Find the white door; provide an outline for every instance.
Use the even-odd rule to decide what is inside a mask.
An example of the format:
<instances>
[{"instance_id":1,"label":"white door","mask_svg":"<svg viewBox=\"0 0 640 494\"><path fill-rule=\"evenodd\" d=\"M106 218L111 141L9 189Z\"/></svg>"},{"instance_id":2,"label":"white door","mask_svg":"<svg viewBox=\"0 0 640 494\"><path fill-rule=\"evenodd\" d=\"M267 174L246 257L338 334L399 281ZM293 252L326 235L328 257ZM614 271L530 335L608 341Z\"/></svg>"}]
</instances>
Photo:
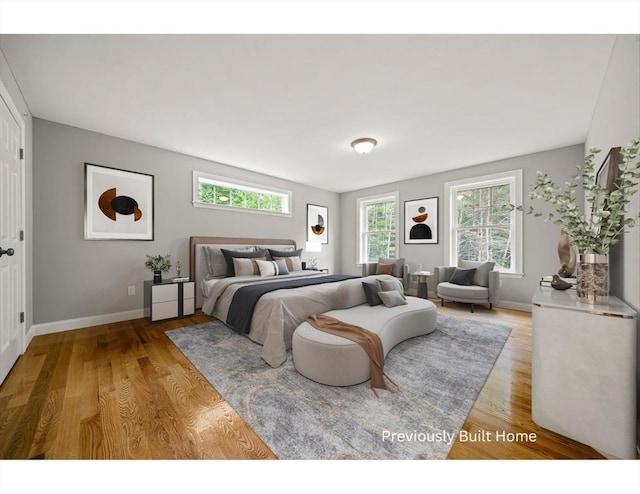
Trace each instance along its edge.
<instances>
[{"instance_id":1,"label":"white door","mask_svg":"<svg viewBox=\"0 0 640 494\"><path fill-rule=\"evenodd\" d=\"M22 129L10 108L14 106L10 101L4 87L0 84L0 257L0 383L2 383L23 350L24 332L24 324L21 320L21 313L23 305L23 251L20 239L20 232L22 228L22 176L20 152L22 141Z\"/></svg>"}]
</instances>

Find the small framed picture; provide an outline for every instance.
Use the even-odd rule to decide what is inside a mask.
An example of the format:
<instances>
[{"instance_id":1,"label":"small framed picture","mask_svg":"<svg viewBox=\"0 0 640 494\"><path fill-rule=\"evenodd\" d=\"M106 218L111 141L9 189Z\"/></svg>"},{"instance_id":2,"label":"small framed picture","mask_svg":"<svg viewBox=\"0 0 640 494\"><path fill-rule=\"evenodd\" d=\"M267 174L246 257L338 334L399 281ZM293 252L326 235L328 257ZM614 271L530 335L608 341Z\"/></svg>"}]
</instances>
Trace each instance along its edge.
<instances>
[{"instance_id":1,"label":"small framed picture","mask_svg":"<svg viewBox=\"0 0 640 494\"><path fill-rule=\"evenodd\" d=\"M405 233L404 244L438 244L438 197L427 198L405 201L405 218L404 225Z\"/></svg>"},{"instance_id":2,"label":"small framed picture","mask_svg":"<svg viewBox=\"0 0 640 494\"><path fill-rule=\"evenodd\" d=\"M598 170L596 176L596 180L597 184L603 187L606 191L611 192L615 190L619 172L619 165L621 161L621 147L615 147L610 149L610 150L602 164Z\"/></svg>"},{"instance_id":3,"label":"small framed picture","mask_svg":"<svg viewBox=\"0 0 640 494\"><path fill-rule=\"evenodd\" d=\"M307 242L319 242L322 244L328 244L328 209L327 207L311 204L307 204Z\"/></svg>"},{"instance_id":4,"label":"small framed picture","mask_svg":"<svg viewBox=\"0 0 640 494\"><path fill-rule=\"evenodd\" d=\"M85 240L154 240L154 176L152 175L85 163Z\"/></svg>"}]
</instances>

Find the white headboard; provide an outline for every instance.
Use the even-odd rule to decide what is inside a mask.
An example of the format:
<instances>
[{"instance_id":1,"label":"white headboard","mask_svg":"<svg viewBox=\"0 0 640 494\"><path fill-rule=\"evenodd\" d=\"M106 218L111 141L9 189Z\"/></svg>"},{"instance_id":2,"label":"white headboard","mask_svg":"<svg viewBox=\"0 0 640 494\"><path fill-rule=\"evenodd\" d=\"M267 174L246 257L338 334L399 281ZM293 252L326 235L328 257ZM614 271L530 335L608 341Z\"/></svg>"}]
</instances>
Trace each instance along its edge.
<instances>
[{"instance_id":1,"label":"white headboard","mask_svg":"<svg viewBox=\"0 0 640 494\"><path fill-rule=\"evenodd\" d=\"M203 297L201 287L201 282L208 273L208 269L207 260L204 251L204 246L209 245L216 245L222 248L233 250L235 248L240 248L249 245L257 246L259 248L274 248L291 247L296 250L296 240L286 239L235 238L233 237L212 237L194 236L190 237L189 250L190 269L189 273L191 280L195 280L196 302L196 308L202 307Z\"/></svg>"}]
</instances>

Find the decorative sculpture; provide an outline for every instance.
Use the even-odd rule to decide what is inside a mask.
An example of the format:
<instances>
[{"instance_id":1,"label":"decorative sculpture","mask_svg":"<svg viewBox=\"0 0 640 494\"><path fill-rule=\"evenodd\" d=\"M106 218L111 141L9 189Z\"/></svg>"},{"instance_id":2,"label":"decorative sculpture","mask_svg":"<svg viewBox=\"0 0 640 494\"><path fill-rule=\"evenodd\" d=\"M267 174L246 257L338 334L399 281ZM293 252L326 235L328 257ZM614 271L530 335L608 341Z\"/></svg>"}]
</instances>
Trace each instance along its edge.
<instances>
[{"instance_id":1,"label":"decorative sculpture","mask_svg":"<svg viewBox=\"0 0 640 494\"><path fill-rule=\"evenodd\" d=\"M556 289L557 290L565 290L572 287L573 285L564 281L557 275L553 275L551 283L552 288Z\"/></svg>"},{"instance_id":2,"label":"decorative sculpture","mask_svg":"<svg viewBox=\"0 0 640 494\"><path fill-rule=\"evenodd\" d=\"M577 266L577 252L575 247L571 243L571 236L562 228L558 244L558 253L561 266L558 275L565 278L573 277Z\"/></svg>"}]
</instances>

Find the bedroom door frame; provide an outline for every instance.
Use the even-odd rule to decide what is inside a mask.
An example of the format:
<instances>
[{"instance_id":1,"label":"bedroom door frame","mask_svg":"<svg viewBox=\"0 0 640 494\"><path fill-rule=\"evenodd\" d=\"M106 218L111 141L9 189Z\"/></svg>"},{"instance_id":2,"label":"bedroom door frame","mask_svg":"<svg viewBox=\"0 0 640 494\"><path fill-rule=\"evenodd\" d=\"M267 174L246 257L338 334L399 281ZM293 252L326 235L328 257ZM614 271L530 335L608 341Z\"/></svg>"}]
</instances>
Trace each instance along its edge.
<instances>
[{"instance_id":1,"label":"bedroom door frame","mask_svg":"<svg viewBox=\"0 0 640 494\"><path fill-rule=\"evenodd\" d=\"M25 310L26 292L26 250L24 238L24 228L26 215L25 172L24 160L25 138L25 123L2 80L0 80L0 102L2 113L6 115L7 122L0 122L3 129L17 128L17 136L3 136L0 132L2 153L0 160L0 193L10 200L0 203L0 246L5 252L0 261L0 305L3 309L0 315L0 384L3 382L20 355L24 353L26 336ZM17 148L12 148L10 142L13 137L17 137ZM6 184L14 176L17 183ZM12 126L12 119L17 126ZM8 146L4 145L7 138Z\"/></svg>"}]
</instances>

